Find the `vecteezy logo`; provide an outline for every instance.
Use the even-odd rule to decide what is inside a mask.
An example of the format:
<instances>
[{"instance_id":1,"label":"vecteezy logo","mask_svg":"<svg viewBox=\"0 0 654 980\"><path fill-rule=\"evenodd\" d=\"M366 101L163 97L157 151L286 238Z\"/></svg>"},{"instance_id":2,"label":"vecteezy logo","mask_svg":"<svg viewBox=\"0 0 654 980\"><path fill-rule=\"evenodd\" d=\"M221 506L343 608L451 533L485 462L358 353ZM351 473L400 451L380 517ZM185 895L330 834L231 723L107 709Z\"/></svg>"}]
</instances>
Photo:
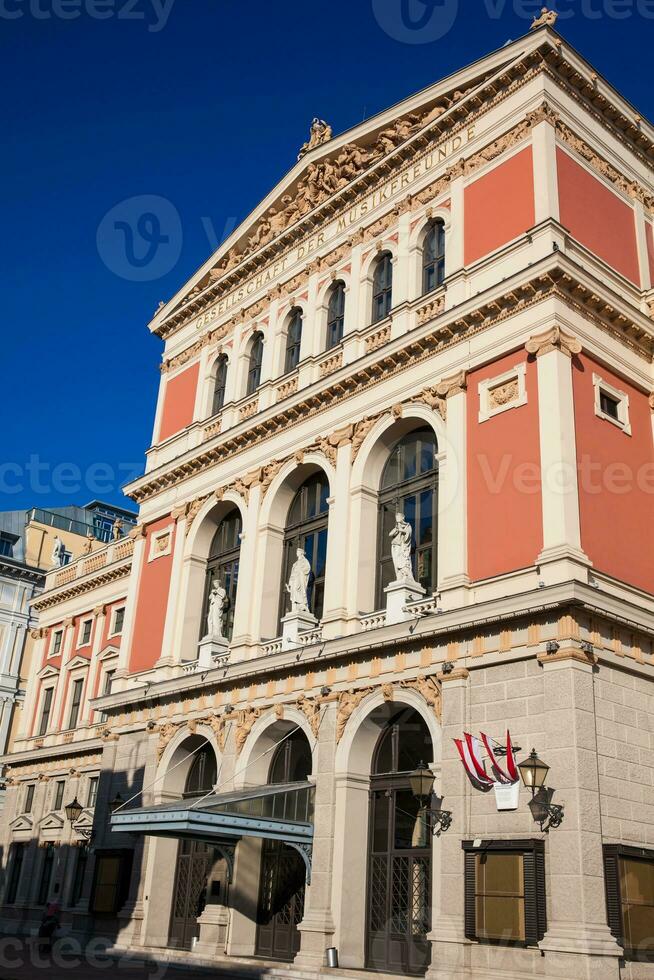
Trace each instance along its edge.
<instances>
[{"instance_id":1,"label":"vecteezy logo","mask_svg":"<svg viewBox=\"0 0 654 980\"><path fill-rule=\"evenodd\" d=\"M125 200L113 207L100 222L96 238L99 255L109 269L122 278L137 282L153 281L165 275L173 269L181 253L183 236L181 220L178 212L171 202L162 197L153 195L142 195Z\"/></svg>"},{"instance_id":2,"label":"vecteezy logo","mask_svg":"<svg viewBox=\"0 0 654 980\"><path fill-rule=\"evenodd\" d=\"M393 39L407 44L421 44L432 43L444 37L451 30L458 14L459 0L372 0L373 13L381 28Z\"/></svg>"}]
</instances>

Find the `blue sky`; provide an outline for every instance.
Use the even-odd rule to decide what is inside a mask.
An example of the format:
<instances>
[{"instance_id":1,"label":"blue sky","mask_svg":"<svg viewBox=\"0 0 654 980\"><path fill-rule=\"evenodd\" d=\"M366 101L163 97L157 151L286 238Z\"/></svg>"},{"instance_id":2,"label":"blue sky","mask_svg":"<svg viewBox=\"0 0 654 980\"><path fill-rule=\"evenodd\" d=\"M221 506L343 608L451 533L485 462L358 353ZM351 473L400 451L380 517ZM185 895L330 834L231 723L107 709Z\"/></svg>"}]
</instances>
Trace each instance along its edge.
<instances>
[{"instance_id":1,"label":"blue sky","mask_svg":"<svg viewBox=\"0 0 654 980\"><path fill-rule=\"evenodd\" d=\"M0 237L3 298L2 450L0 454L0 509L82 503L96 497L125 503L119 486L141 470L152 427L162 345L145 328L159 300L169 298L292 164L314 114L328 119L337 133L526 32L536 4L527 0L339 0L324 2L243 3L232 0L0 0L0 77L3 94L3 149L0 155L3 233ZM560 32L646 116L654 118L650 57L654 30L654 0L559 0ZM142 225L142 251L128 239L130 219L144 197L163 223ZM105 229L117 219L126 221L122 247L132 246L137 260L130 266ZM175 232L153 262L146 259L168 227Z\"/></svg>"}]
</instances>

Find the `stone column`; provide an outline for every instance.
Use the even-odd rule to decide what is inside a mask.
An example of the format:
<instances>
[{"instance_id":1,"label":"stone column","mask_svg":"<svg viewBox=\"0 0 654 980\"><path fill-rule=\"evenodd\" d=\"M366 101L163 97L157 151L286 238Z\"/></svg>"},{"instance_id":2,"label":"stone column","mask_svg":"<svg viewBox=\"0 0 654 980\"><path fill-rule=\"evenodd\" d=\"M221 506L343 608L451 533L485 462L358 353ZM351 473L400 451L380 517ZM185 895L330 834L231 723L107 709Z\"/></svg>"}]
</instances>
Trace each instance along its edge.
<instances>
[{"instance_id":1,"label":"stone column","mask_svg":"<svg viewBox=\"0 0 654 980\"><path fill-rule=\"evenodd\" d=\"M232 648L249 644L256 633L255 605L252 591L247 588L247 583L253 583L256 577L258 526L258 521L261 496L261 484L254 484L250 489L243 529L240 542L239 575L240 588L237 592L234 612L233 635L231 643Z\"/></svg>"},{"instance_id":2,"label":"stone column","mask_svg":"<svg viewBox=\"0 0 654 980\"><path fill-rule=\"evenodd\" d=\"M313 770L315 781L314 836L313 841L311 883L306 889L304 915L299 927L301 938L300 950L294 961L294 965L306 969L320 969L324 963L325 949L333 944L335 927L332 909L332 887L334 844L335 789L334 776L336 741L335 733L337 702L328 702L322 713L314 756Z\"/></svg>"},{"instance_id":3,"label":"stone column","mask_svg":"<svg viewBox=\"0 0 654 980\"><path fill-rule=\"evenodd\" d=\"M547 584L572 578L587 580L587 567L590 563L581 546L576 442L574 422L574 406L571 358L582 350L579 340L556 327L530 339L526 345L527 352L537 357L542 500L543 549L538 558L541 569L541 576Z\"/></svg>"},{"instance_id":4,"label":"stone column","mask_svg":"<svg viewBox=\"0 0 654 980\"><path fill-rule=\"evenodd\" d=\"M438 590L442 595L443 608L450 609L466 604L469 581L468 573L467 536L467 389L465 371L445 379L437 386L437 393L444 401L446 420L446 446L439 446L440 476L438 515Z\"/></svg>"},{"instance_id":5,"label":"stone column","mask_svg":"<svg viewBox=\"0 0 654 980\"><path fill-rule=\"evenodd\" d=\"M469 976L469 942L464 935L464 861L461 842L467 835L469 787L453 739L460 738L467 724L469 696L469 672L464 668L454 668L450 673L438 674L442 684L442 758L440 791L443 797L443 807L452 812L452 825L436 842L432 888L432 930L428 937L432 945L432 958L426 980L458 980Z\"/></svg>"},{"instance_id":6,"label":"stone column","mask_svg":"<svg viewBox=\"0 0 654 980\"><path fill-rule=\"evenodd\" d=\"M335 452L335 463L336 475L329 502L329 519L326 563L327 575L325 582L324 608L323 613L324 630L323 635L328 638L342 635L342 622L347 616L348 594L348 550L343 544L349 540L349 528L351 456L351 442L347 441L343 432L343 438Z\"/></svg>"},{"instance_id":7,"label":"stone column","mask_svg":"<svg viewBox=\"0 0 654 980\"><path fill-rule=\"evenodd\" d=\"M544 746L535 748L550 767L549 781L556 791L553 802L565 805L563 824L548 834L546 859L548 874L548 930L539 947L545 952L545 967L547 976L574 977L580 980L618 980L621 950L608 929L605 903L594 687L595 658L571 646L550 655L539 655L544 672Z\"/></svg>"},{"instance_id":8,"label":"stone column","mask_svg":"<svg viewBox=\"0 0 654 980\"><path fill-rule=\"evenodd\" d=\"M154 666L159 667L171 667L179 661L179 651L175 649L174 639L177 616L181 614L180 604L181 584L185 543L185 533L186 521L176 509L171 515L173 539L173 555L164 630L160 655Z\"/></svg>"}]
</instances>

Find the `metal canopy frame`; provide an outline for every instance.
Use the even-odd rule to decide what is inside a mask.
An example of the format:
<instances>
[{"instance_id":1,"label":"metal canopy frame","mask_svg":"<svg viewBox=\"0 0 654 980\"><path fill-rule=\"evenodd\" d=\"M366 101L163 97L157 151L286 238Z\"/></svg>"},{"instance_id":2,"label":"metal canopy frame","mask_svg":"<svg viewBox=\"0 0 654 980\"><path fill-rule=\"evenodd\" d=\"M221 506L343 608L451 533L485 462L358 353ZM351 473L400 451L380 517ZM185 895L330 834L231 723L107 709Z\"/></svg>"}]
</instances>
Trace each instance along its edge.
<instances>
[{"instance_id":1,"label":"metal canopy frame","mask_svg":"<svg viewBox=\"0 0 654 980\"><path fill-rule=\"evenodd\" d=\"M209 796L198 800L181 800L175 803L127 810L122 808L111 815L109 828L114 832L199 840L213 845L221 851L227 863L230 882L233 876L235 846L242 837L254 837L280 841L295 849L303 859L306 870L307 885L311 883L312 849L314 831L313 818L313 803L315 787L306 781L296 783L276 784Z\"/></svg>"}]
</instances>

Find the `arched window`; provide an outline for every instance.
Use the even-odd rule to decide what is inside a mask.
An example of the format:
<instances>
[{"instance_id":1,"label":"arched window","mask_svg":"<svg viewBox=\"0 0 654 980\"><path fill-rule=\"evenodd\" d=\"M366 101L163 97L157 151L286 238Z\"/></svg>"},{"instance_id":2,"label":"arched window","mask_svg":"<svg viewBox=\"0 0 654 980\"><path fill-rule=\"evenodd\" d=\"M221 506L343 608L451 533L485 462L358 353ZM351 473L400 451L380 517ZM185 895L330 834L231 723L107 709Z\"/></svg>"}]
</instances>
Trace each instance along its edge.
<instances>
[{"instance_id":1,"label":"arched window","mask_svg":"<svg viewBox=\"0 0 654 980\"><path fill-rule=\"evenodd\" d=\"M343 336L345 304L345 285L342 281L338 281L333 286L330 294L327 317L327 329L326 348L331 349L340 343Z\"/></svg>"},{"instance_id":2,"label":"arched window","mask_svg":"<svg viewBox=\"0 0 654 980\"><path fill-rule=\"evenodd\" d=\"M300 358L300 354L302 330L302 321L303 315L301 309L296 307L290 312L289 317L286 338L285 373L293 371L298 365Z\"/></svg>"},{"instance_id":3,"label":"arched window","mask_svg":"<svg viewBox=\"0 0 654 980\"><path fill-rule=\"evenodd\" d=\"M195 797L205 795L211 791L217 782L217 767L216 758L213 750L210 746L206 745L195 754L194 758L185 783L184 797Z\"/></svg>"},{"instance_id":4,"label":"arched window","mask_svg":"<svg viewBox=\"0 0 654 980\"><path fill-rule=\"evenodd\" d=\"M246 395L254 394L260 383L262 362L263 358L264 342L263 333L257 332L253 335L249 358Z\"/></svg>"},{"instance_id":5,"label":"arched window","mask_svg":"<svg viewBox=\"0 0 654 980\"><path fill-rule=\"evenodd\" d=\"M437 522L438 468L436 439L432 430L426 427L414 431L403 437L394 448L383 471L379 498L378 541L378 609L384 605L384 589L395 577L391 553L391 540L389 535L395 524L395 513L402 512L412 528L413 534L412 558L414 578L431 594L437 586Z\"/></svg>"},{"instance_id":6,"label":"arched window","mask_svg":"<svg viewBox=\"0 0 654 980\"><path fill-rule=\"evenodd\" d=\"M217 579L227 592L227 603L223 623L224 635L230 640L232 635L234 612L238 581L240 549L240 537L242 526L240 512L235 507L219 524L213 539L207 564L207 578L206 582L204 611L201 634L203 637L208 631L208 622L209 600L213 584Z\"/></svg>"},{"instance_id":7,"label":"arched window","mask_svg":"<svg viewBox=\"0 0 654 980\"><path fill-rule=\"evenodd\" d=\"M426 294L442 285L445 277L445 226L442 218L431 223L424 240L422 256L423 273L422 286L422 293Z\"/></svg>"},{"instance_id":8,"label":"arched window","mask_svg":"<svg viewBox=\"0 0 654 980\"><path fill-rule=\"evenodd\" d=\"M412 709L405 709L389 721L379 739L374 755L372 771L373 775L413 772L421 761L425 762L432 758L433 752L431 737L424 721L420 715Z\"/></svg>"},{"instance_id":9,"label":"arched window","mask_svg":"<svg viewBox=\"0 0 654 980\"><path fill-rule=\"evenodd\" d=\"M390 252L384 252L378 257L373 276L372 323L376 323L388 315L392 307L392 258Z\"/></svg>"},{"instance_id":10,"label":"arched window","mask_svg":"<svg viewBox=\"0 0 654 980\"><path fill-rule=\"evenodd\" d=\"M296 550L302 547L311 566L311 573L309 583L309 609L317 619L321 618L323 610L324 589L328 528L328 510L329 486L326 475L322 472L318 472L307 479L297 492L289 511L284 539L284 571L280 617L285 616L290 607L285 587L289 580L291 569L296 559Z\"/></svg>"},{"instance_id":11,"label":"arched window","mask_svg":"<svg viewBox=\"0 0 654 980\"><path fill-rule=\"evenodd\" d=\"M223 354L218 359L216 363L214 388L212 408L212 416L221 411L224 405L225 397L228 361L227 356Z\"/></svg>"},{"instance_id":12,"label":"arched window","mask_svg":"<svg viewBox=\"0 0 654 980\"><path fill-rule=\"evenodd\" d=\"M275 751L272 762L268 782L272 784L297 782L307 780L312 770L312 761L311 750L306 735L301 731L296 731L279 744Z\"/></svg>"}]
</instances>

